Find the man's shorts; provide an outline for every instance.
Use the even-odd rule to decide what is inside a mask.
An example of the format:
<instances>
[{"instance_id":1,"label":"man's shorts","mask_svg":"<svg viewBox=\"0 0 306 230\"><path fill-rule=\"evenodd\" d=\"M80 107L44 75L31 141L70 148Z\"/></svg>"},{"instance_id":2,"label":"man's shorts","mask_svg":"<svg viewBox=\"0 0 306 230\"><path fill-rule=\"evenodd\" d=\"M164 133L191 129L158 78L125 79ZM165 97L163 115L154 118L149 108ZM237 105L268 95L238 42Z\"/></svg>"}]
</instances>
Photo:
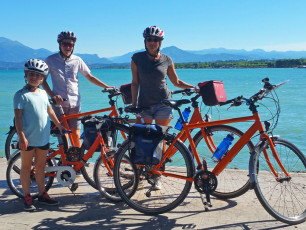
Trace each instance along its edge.
<instances>
[{"instance_id":1,"label":"man's shorts","mask_svg":"<svg viewBox=\"0 0 306 230\"><path fill-rule=\"evenodd\" d=\"M77 119L79 118L74 118L72 119L68 119L67 122L70 129L81 129L81 121ZM63 107L63 108L65 115L68 115L77 114L81 112L81 108L79 107L69 108L71 107ZM55 107L53 107L54 111L60 121L62 118L62 117L59 112L59 108Z\"/></svg>"},{"instance_id":2,"label":"man's shorts","mask_svg":"<svg viewBox=\"0 0 306 230\"><path fill-rule=\"evenodd\" d=\"M172 109L171 107L160 104L155 105L151 106L140 114L140 116L144 119L173 119L173 114Z\"/></svg>"}]
</instances>

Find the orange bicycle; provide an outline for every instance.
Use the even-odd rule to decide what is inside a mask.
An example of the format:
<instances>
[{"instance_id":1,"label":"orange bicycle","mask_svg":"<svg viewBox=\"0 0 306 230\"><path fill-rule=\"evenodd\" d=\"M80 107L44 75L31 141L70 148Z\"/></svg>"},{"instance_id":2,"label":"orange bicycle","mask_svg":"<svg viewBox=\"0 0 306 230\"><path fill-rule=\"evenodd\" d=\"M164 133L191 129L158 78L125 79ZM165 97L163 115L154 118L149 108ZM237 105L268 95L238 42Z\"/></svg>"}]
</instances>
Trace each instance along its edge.
<instances>
[{"instance_id":1,"label":"orange bicycle","mask_svg":"<svg viewBox=\"0 0 306 230\"><path fill-rule=\"evenodd\" d=\"M114 152L109 150L104 134L110 131L117 130L123 132L128 132L127 127L121 124L122 123L126 122L126 118L115 118L94 116L96 117L85 117L81 119L85 122L91 122L96 128L97 137L89 149L84 155L80 155L78 151L75 151L75 147L67 148L67 144L66 136L59 133L59 130L52 130L51 134L56 136L59 141L59 150L52 152L47 156L45 172L45 189L48 191L51 187L55 178L57 178L58 183L63 186L68 186L73 193L78 187L78 183L75 183L76 176L76 172L81 171L85 179L87 174L86 165L88 161L100 146L100 159L95 166L97 169L93 170L100 175L95 178L103 178L103 181L99 180L98 182L100 192L106 197L111 200L118 201L120 197L115 192L115 187L112 182L113 180ZM20 179L21 158L20 151L13 155L8 164L6 175L8 186L14 194L21 198L23 197L23 191ZM35 199L38 195L38 190L35 178L35 172L34 161L31 171L31 178L30 193ZM131 186L132 180L126 184L126 186ZM124 159L127 163L130 159ZM55 158L60 158L57 162Z\"/></svg>"},{"instance_id":2,"label":"orange bicycle","mask_svg":"<svg viewBox=\"0 0 306 230\"><path fill-rule=\"evenodd\" d=\"M64 111L60 105L56 106L59 111L62 118L60 122L64 125L67 131L70 131L67 120L74 118L80 118L82 117L100 113L109 112L109 117L117 118L123 114L122 108L117 109L116 104L116 100L112 99L115 97L117 98L121 94L120 90L113 88L108 88L101 91L104 93L108 93L110 107L102 109L70 115L65 115ZM58 135L52 135L53 133L51 131L50 141L50 145L49 154L53 153L58 151L61 145L59 142L65 141L63 149L64 148L63 152L66 153L68 152L81 155L82 158L86 149L82 144L81 149L73 148L74 144L71 132L68 132L67 134L69 138L71 148L69 150L69 146L67 138L59 140ZM11 155L15 154L19 152L18 146L18 138L15 126L11 126L6 141L5 146L5 150L6 158L9 159ZM99 155L99 152L91 157L90 161L85 166L82 173L86 181L94 188L98 189L95 183L93 174L94 170L94 163L97 159ZM112 146L108 146L111 147L116 148L118 135L114 132L109 135L112 140ZM124 132L121 132L122 140L126 139L126 136ZM51 105L56 103L50 99ZM55 130L57 128L54 126L51 127ZM55 161L53 164L57 164ZM63 164L60 161L59 164Z\"/></svg>"},{"instance_id":3,"label":"orange bicycle","mask_svg":"<svg viewBox=\"0 0 306 230\"><path fill-rule=\"evenodd\" d=\"M110 95L108 95L110 107L102 109L76 114L70 115L65 115L61 107L62 106L56 106L54 107L58 107L59 111L62 116L62 118L60 122L65 126L66 130L70 130L68 125L67 120L74 118L78 118L84 116L101 113L107 112L111 112L109 114L109 116L113 117L118 117L120 113L121 115L122 113L122 108L117 109L116 104L116 100L113 99L113 97L116 97L122 94L119 90L112 88L108 88L110 89L106 89L102 90L103 93L107 93ZM7 159L7 161L10 157L18 148L17 149L18 138L16 130L15 125L11 126L5 143L5 155ZM57 140L51 138L50 143L50 148L56 150L57 148ZM68 134L71 146L74 146L74 144L71 133ZM54 103L51 99L49 103L54 104ZM57 127L53 126L54 130Z\"/></svg>"},{"instance_id":4,"label":"orange bicycle","mask_svg":"<svg viewBox=\"0 0 306 230\"><path fill-rule=\"evenodd\" d=\"M306 159L302 152L291 143L272 134L273 129L268 122L261 122L257 109L257 102L272 95L272 99L279 109L279 102L275 90L280 85L273 85L269 83L269 79L263 79L264 86L258 93L247 99L241 96L222 104L230 103L235 106L239 106L245 101L253 115L251 116L234 118L214 121L200 122L196 124L189 124L183 123L183 129L186 134L198 166L195 168L192 155L186 146L180 140L182 132L176 136L165 132L162 137L167 143L168 148L163 154L159 163L155 165L151 164L142 165L145 180L140 181L138 168L137 164L126 162L122 159L129 157L133 144L129 140L125 141L117 151L114 169L114 180L118 193L129 206L138 211L147 214L160 214L171 210L181 204L190 191L193 181L197 191L206 197L205 208L211 207L210 196L219 186L217 177L227 166L254 135L258 131L260 140L255 146L251 154L248 171L251 179L251 187L255 189L256 195L263 206L272 216L281 221L290 224L296 224L306 221L306 198L305 194L306 180ZM190 134L191 130L198 128L210 127L227 124L237 123L251 121L251 126L229 149L217 164L212 168L205 159L201 161L194 141ZM185 121L179 107L190 102L189 100L165 100L164 104L168 105L178 111L181 119ZM121 176L120 171L127 168L134 173L133 186L125 188L126 178ZM162 185L158 190L154 189L157 177ZM277 109L277 119L280 113Z\"/></svg>"}]
</instances>

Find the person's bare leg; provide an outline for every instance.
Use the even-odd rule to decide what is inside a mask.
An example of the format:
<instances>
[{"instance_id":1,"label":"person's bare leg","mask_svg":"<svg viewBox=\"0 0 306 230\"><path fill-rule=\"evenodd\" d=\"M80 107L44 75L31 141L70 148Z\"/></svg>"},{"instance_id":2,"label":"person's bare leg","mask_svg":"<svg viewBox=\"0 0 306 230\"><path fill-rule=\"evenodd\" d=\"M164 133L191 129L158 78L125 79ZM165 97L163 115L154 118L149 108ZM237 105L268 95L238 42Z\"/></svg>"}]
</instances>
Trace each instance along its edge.
<instances>
[{"instance_id":1,"label":"person's bare leg","mask_svg":"<svg viewBox=\"0 0 306 230\"><path fill-rule=\"evenodd\" d=\"M77 129L71 128L72 134L72 138L74 143L74 147L75 146L80 148L82 143L81 144L80 133L80 129Z\"/></svg>"},{"instance_id":2,"label":"person's bare leg","mask_svg":"<svg viewBox=\"0 0 306 230\"><path fill-rule=\"evenodd\" d=\"M20 179L21 183L24 193L25 196L29 194L30 194L30 175L32 164L35 149L34 149L30 151L25 151L21 150L21 158L22 162L21 164Z\"/></svg>"},{"instance_id":3,"label":"person's bare leg","mask_svg":"<svg viewBox=\"0 0 306 230\"><path fill-rule=\"evenodd\" d=\"M38 148L35 148L35 169L36 169L35 173L35 177L38 188L39 194L41 196L45 189L45 174L46 158L48 151L49 150L42 150Z\"/></svg>"}]
</instances>

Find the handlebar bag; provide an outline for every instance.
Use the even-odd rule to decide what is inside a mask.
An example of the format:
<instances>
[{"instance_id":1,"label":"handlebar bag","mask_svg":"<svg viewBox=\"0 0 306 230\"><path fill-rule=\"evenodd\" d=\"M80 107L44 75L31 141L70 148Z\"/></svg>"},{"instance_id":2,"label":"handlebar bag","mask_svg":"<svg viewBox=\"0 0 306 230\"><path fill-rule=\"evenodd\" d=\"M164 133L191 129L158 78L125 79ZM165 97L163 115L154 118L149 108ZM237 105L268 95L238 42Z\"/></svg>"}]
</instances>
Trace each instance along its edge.
<instances>
[{"instance_id":1,"label":"handlebar bag","mask_svg":"<svg viewBox=\"0 0 306 230\"><path fill-rule=\"evenodd\" d=\"M214 106L218 104L220 102L222 102L226 101L226 96L223 83L222 81L209 80L211 81L207 81L200 83L198 83L198 85L200 89L200 94L205 105L210 106Z\"/></svg>"},{"instance_id":2,"label":"handlebar bag","mask_svg":"<svg viewBox=\"0 0 306 230\"><path fill-rule=\"evenodd\" d=\"M97 137L97 132L100 131L104 141L107 147L110 147L111 143L109 140L111 137L112 130L113 126L111 120L104 117L94 116L89 116L85 119L82 119L83 129L84 127L83 138L83 144L86 150L88 150L92 145L96 139ZM98 148L94 151L97 152L101 150L101 143Z\"/></svg>"},{"instance_id":3,"label":"handlebar bag","mask_svg":"<svg viewBox=\"0 0 306 230\"><path fill-rule=\"evenodd\" d=\"M130 153L130 157L131 161L135 164L148 165L155 165L159 163L162 158L163 142L163 131L160 125L144 124L134 124L131 128L129 137L132 144Z\"/></svg>"},{"instance_id":4,"label":"handlebar bag","mask_svg":"<svg viewBox=\"0 0 306 230\"><path fill-rule=\"evenodd\" d=\"M131 83L127 84L126 84L119 87L120 92L122 93L122 97L124 104L132 104L132 98L131 87Z\"/></svg>"}]
</instances>

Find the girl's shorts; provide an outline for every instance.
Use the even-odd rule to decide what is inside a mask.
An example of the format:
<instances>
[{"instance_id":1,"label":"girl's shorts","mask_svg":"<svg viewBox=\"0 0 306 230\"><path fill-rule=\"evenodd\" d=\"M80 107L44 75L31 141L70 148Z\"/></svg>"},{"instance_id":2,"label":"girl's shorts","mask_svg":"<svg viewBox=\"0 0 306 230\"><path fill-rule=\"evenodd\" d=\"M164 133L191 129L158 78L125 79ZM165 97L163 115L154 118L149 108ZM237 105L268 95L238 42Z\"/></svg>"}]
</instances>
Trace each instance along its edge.
<instances>
[{"instance_id":1,"label":"girl's shorts","mask_svg":"<svg viewBox=\"0 0 306 230\"><path fill-rule=\"evenodd\" d=\"M42 150L48 150L50 145L48 144L50 143L47 144L43 146L28 146L26 150L26 151L30 151L34 149L34 148L38 148Z\"/></svg>"},{"instance_id":2,"label":"girl's shorts","mask_svg":"<svg viewBox=\"0 0 306 230\"><path fill-rule=\"evenodd\" d=\"M140 114L141 118L146 119L173 119L173 112L171 107L160 104L156 104L151 106L147 109L141 113Z\"/></svg>"}]
</instances>

